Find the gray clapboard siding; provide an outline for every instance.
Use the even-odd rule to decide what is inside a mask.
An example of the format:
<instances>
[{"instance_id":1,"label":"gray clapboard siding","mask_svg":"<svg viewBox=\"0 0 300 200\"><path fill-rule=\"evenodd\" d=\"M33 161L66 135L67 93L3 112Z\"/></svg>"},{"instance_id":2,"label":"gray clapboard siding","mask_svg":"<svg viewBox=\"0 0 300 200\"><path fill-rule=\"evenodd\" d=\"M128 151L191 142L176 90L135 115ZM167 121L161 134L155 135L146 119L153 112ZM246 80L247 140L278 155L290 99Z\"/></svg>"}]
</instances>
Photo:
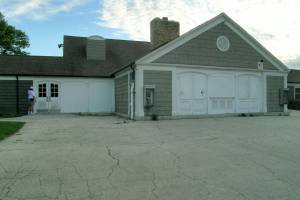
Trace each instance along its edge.
<instances>
[{"instance_id":1,"label":"gray clapboard siding","mask_svg":"<svg viewBox=\"0 0 300 200\"><path fill-rule=\"evenodd\" d=\"M155 114L159 116L171 116L172 114L172 72L170 71L153 71L147 70L145 71L144 72L144 85L155 85L154 100L154 106L148 109L146 109L146 107L144 111L146 116L151 116L149 115Z\"/></svg>"},{"instance_id":2,"label":"gray clapboard siding","mask_svg":"<svg viewBox=\"0 0 300 200\"><path fill-rule=\"evenodd\" d=\"M125 75L121 77L115 79L115 105L116 113L128 115L128 93L129 89L128 80L128 75Z\"/></svg>"},{"instance_id":3,"label":"gray clapboard siding","mask_svg":"<svg viewBox=\"0 0 300 200\"><path fill-rule=\"evenodd\" d=\"M23 80L19 81L19 94L18 92L19 100L19 113L17 113L17 97L16 80L0 80L0 115L7 115L26 114L27 112L27 105L28 107L27 94L28 88L33 85L33 81L27 81Z\"/></svg>"},{"instance_id":4,"label":"gray clapboard siding","mask_svg":"<svg viewBox=\"0 0 300 200\"><path fill-rule=\"evenodd\" d=\"M295 92L295 87L293 86L288 86L289 90L289 100L294 100Z\"/></svg>"},{"instance_id":5,"label":"gray clapboard siding","mask_svg":"<svg viewBox=\"0 0 300 200\"><path fill-rule=\"evenodd\" d=\"M270 69L277 70L277 68L270 63L266 58L261 55L253 48L235 33L227 26L224 24L220 24L177 48L166 54L154 61L156 63L180 64L197 65L210 66L227 67L246 68L253 69L257 69L257 64L262 58L264 61L264 69ZM217 38L221 35L225 35L230 41L230 49L226 52L222 52L218 50L216 44Z\"/></svg>"},{"instance_id":6,"label":"gray clapboard siding","mask_svg":"<svg viewBox=\"0 0 300 200\"><path fill-rule=\"evenodd\" d=\"M285 88L284 87L284 77L282 76L267 76L267 111L270 112L283 112L284 110L284 109L283 105L280 105L279 102L279 89Z\"/></svg>"}]
</instances>

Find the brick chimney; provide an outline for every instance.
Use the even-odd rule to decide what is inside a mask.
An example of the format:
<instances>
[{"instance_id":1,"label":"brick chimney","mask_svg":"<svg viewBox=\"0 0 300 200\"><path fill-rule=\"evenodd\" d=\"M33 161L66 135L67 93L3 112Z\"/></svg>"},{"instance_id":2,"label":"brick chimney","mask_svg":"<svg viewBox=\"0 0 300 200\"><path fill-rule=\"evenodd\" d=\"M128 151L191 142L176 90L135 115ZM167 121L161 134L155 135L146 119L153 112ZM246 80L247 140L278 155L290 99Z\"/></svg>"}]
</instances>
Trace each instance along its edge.
<instances>
[{"instance_id":1,"label":"brick chimney","mask_svg":"<svg viewBox=\"0 0 300 200\"><path fill-rule=\"evenodd\" d=\"M159 18L157 17L152 20L150 24L150 34L152 46L154 48L156 48L178 37L179 37L180 31L180 26L179 22L173 21L169 21L167 17Z\"/></svg>"}]
</instances>

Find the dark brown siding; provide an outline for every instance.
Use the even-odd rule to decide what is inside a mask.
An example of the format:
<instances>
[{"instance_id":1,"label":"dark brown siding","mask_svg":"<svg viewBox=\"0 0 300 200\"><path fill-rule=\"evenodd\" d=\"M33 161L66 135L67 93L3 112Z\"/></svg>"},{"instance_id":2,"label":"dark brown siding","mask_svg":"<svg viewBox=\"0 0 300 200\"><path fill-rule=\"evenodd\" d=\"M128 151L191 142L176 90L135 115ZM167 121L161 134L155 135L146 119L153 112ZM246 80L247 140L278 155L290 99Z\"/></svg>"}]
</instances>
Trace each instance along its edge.
<instances>
[{"instance_id":1,"label":"dark brown siding","mask_svg":"<svg viewBox=\"0 0 300 200\"><path fill-rule=\"evenodd\" d=\"M33 81L21 80L18 85L19 85L18 89L19 91L17 96L17 84L16 80L0 80L0 115L9 115L26 114L27 112L27 91L29 87L33 84ZM17 99L19 99L19 112L18 114L18 110Z\"/></svg>"}]
</instances>

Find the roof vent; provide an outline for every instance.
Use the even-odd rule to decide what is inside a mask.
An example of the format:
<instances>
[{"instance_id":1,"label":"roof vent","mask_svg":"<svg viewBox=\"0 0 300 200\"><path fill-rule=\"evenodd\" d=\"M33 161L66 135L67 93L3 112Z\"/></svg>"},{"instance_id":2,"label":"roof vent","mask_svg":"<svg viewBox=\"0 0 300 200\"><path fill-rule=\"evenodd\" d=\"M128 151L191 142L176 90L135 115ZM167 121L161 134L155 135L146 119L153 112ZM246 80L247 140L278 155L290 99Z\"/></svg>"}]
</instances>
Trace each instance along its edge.
<instances>
[{"instance_id":1,"label":"roof vent","mask_svg":"<svg viewBox=\"0 0 300 200\"><path fill-rule=\"evenodd\" d=\"M104 38L100 36L95 35L88 37L86 43L86 56L87 60L103 60L103 62L106 58L106 49L105 38Z\"/></svg>"}]
</instances>

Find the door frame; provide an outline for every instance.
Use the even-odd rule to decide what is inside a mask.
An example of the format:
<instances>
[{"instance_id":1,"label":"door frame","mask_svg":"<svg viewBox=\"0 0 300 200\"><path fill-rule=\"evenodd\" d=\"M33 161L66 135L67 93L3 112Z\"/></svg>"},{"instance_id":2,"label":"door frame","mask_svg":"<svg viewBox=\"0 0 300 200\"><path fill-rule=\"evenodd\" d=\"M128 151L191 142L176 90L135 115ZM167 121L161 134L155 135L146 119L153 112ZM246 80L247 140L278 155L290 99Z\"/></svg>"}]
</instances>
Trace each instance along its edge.
<instances>
[{"instance_id":1,"label":"door frame","mask_svg":"<svg viewBox=\"0 0 300 200\"><path fill-rule=\"evenodd\" d=\"M52 113L56 113L61 111L61 82L54 80L37 80L35 83L36 98L35 111L37 112ZM38 102L41 97L39 97L39 85L42 84L46 84L46 97L43 97L41 98L45 98L46 104L46 108L47 109L43 110L38 109ZM57 84L58 86L58 95L57 99L56 97L51 97L51 84ZM51 101L52 98L55 98L57 101L59 109L56 110L52 110L50 105Z\"/></svg>"},{"instance_id":2,"label":"door frame","mask_svg":"<svg viewBox=\"0 0 300 200\"><path fill-rule=\"evenodd\" d=\"M238 113L244 113L239 111L239 92L240 86L239 81L239 77L243 76L247 76L249 77L253 76L258 78L260 87L258 94L259 94L258 99L258 105L259 107L257 112L249 112L249 108L247 113L258 113L263 112L264 108L264 78L262 73L238 73L236 77L236 101L235 112ZM250 99L246 100L249 101L250 101Z\"/></svg>"}]
</instances>

